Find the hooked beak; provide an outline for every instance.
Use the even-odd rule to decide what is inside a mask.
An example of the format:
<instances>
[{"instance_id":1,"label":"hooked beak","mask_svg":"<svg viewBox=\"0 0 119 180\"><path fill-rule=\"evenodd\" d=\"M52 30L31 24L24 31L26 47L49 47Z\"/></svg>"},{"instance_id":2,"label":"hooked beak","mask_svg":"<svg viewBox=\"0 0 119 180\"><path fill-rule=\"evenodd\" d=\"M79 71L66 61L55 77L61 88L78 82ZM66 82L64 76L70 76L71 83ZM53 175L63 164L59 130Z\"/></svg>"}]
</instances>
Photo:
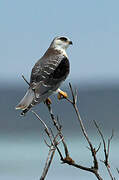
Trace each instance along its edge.
<instances>
[{"instance_id":1,"label":"hooked beak","mask_svg":"<svg viewBox=\"0 0 119 180\"><path fill-rule=\"evenodd\" d=\"M68 44L73 45L73 42L71 41L68 42L70 43Z\"/></svg>"}]
</instances>

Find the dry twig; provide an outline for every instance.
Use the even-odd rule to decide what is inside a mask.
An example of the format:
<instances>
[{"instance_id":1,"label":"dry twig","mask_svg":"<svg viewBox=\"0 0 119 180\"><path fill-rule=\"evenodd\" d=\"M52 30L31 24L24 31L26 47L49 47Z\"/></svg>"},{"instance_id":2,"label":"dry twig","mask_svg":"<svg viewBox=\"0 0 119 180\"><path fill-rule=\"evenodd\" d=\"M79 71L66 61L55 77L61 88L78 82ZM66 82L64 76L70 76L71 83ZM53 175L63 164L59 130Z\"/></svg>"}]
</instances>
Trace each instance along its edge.
<instances>
[{"instance_id":1,"label":"dry twig","mask_svg":"<svg viewBox=\"0 0 119 180\"><path fill-rule=\"evenodd\" d=\"M94 123L98 131L98 132L100 135L102 139L103 143L104 150L105 160L101 160L101 163L102 161L105 165L110 176L111 180L115 180L115 179L112 174L110 169L109 160L110 145L110 143L114 135L114 133L112 129L112 133L109 139L108 138L108 143L106 148L106 143L104 138L103 133L102 133L100 128L96 121L94 119Z\"/></svg>"},{"instance_id":2,"label":"dry twig","mask_svg":"<svg viewBox=\"0 0 119 180\"><path fill-rule=\"evenodd\" d=\"M52 145L48 145L47 141L44 139L45 142L49 149L48 157L47 158L45 164L45 168L44 166L43 172L41 176L40 180L44 180L47 174L53 159L56 149L57 145L63 140L61 139L58 143L57 141L57 137L60 135L58 134L55 136L53 135L52 130L50 130L46 124L35 111L32 110L32 112L40 121L44 127L44 129L46 133L50 140L51 144Z\"/></svg>"},{"instance_id":3,"label":"dry twig","mask_svg":"<svg viewBox=\"0 0 119 180\"><path fill-rule=\"evenodd\" d=\"M69 153L68 148L65 141L64 142L64 138L62 132L60 128L61 126L55 117L52 110L51 105L47 105L50 115L54 125L59 133L59 135L62 139L63 136L63 138L62 142L64 147L65 153L65 159L63 156L59 148L57 147L56 147L58 152L60 156L60 158L62 162L73 166L77 168L81 168L80 169L94 173L99 180L103 180L102 179L98 173L95 169L91 167L91 168L86 167L76 163L75 162L70 156ZM70 101L72 100L68 99L69 102L72 102Z\"/></svg>"},{"instance_id":4,"label":"dry twig","mask_svg":"<svg viewBox=\"0 0 119 180\"><path fill-rule=\"evenodd\" d=\"M44 170L43 172L40 180L44 180L47 173L51 164L56 148L60 156L60 158L62 162L73 166L74 167L87 171L91 172L92 173L96 176L98 180L103 180L101 176L99 175L98 170L98 162L96 157L96 153L97 153L100 147L96 150L93 146L89 138L80 116L80 114L77 107L77 92L76 90L74 94L73 90L71 84L69 84L72 95L72 97L73 101L67 98L66 100L72 104L75 110L77 116L80 123L81 129L83 133L83 134L87 141L90 147L94 161L94 166L90 167L86 167L76 163L70 156L69 153L67 145L65 141L64 142L64 137L62 133L62 127L59 122L58 118L55 118L55 117L52 110L51 105L47 104L48 109L52 120L54 125L55 126L58 133L57 133L61 139L60 142L62 142L64 147L65 155L65 159L62 154L62 153L58 147L57 145L56 138L53 139L54 136L52 131L49 131L49 130L46 125L37 114L33 111L32 111L41 122L44 126L47 134L50 139L51 143L52 146L48 145L48 147L50 147L47 159L45 165ZM53 151L52 149L51 147L53 147ZM47 145L46 141L45 142Z\"/></svg>"},{"instance_id":5,"label":"dry twig","mask_svg":"<svg viewBox=\"0 0 119 180\"><path fill-rule=\"evenodd\" d=\"M45 122L41 119L37 113L33 111L32 112L40 121L44 127L44 129L47 135L50 140L50 146L45 139L44 137L44 141L47 146L48 146L49 150L48 156L46 160L44 169L42 174L40 180L44 180L48 172L49 168L51 164L56 150L58 151L62 163L65 163L77 168L93 173L97 178L99 180L103 180L98 171L98 161L96 155L99 150L101 146L101 142L96 150L94 147L88 135L82 120L77 106L77 91L76 89L74 93L72 86L71 86L70 82L69 85L72 97L72 100L68 98L65 98L73 107L76 113L83 135L88 143L89 147L87 148L91 151L93 159L93 166L89 167L83 166L79 164L78 164L70 157L68 148L63 135L62 130L62 126L60 125L58 117L56 119L55 115L54 115L50 104L46 104L48 108L50 116L55 127L57 131L57 135L55 136L52 130L53 129L49 129ZM112 175L110 169L109 162L108 162L110 147L110 143L112 139L113 135L113 131L111 136L108 140L108 145L106 149L106 145L104 137L99 127L96 122L95 120L94 122L96 127L102 139L104 148L105 159L103 162L107 168L108 172L110 176L111 180L115 180ZM63 157L62 153L59 148L58 145L61 141L64 147L65 157ZM30 85L23 75L22 76L22 77L28 85ZM57 139L59 136L61 140L57 141Z\"/></svg>"},{"instance_id":6,"label":"dry twig","mask_svg":"<svg viewBox=\"0 0 119 180\"><path fill-rule=\"evenodd\" d=\"M93 146L89 138L85 128L79 112L77 105L77 95L78 97L77 92L77 90L74 91L76 92L74 92L72 87L70 83L69 82L69 86L71 91L72 96L72 100L71 101L68 97L66 100L72 104L76 113L78 120L79 121L82 132L88 143L90 147L91 152L93 157L93 166L90 168L85 167L81 166L77 165L79 166L75 166L77 167L84 170L89 171L93 173L94 173L97 178L97 179L102 180L102 177L99 175L98 170L98 161L96 155L97 151L98 152Z\"/></svg>"}]
</instances>

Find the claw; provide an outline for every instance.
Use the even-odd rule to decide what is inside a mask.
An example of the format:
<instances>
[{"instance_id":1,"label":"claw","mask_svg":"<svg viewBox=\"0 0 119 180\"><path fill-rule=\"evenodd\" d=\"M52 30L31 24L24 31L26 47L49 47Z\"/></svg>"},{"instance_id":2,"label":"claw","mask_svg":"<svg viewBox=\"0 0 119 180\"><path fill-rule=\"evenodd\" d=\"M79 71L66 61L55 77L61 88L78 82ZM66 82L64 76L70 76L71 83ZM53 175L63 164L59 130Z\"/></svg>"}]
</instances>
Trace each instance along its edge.
<instances>
[{"instance_id":1,"label":"claw","mask_svg":"<svg viewBox=\"0 0 119 180\"><path fill-rule=\"evenodd\" d=\"M61 91L59 92L58 93L58 98L59 100L63 98L68 98L68 96L66 92Z\"/></svg>"},{"instance_id":2,"label":"claw","mask_svg":"<svg viewBox=\"0 0 119 180\"><path fill-rule=\"evenodd\" d=\"M52 102L50 98L47 98L45 101L46 104L48 105L52 104Z\"/></svg>"}]
</instances>

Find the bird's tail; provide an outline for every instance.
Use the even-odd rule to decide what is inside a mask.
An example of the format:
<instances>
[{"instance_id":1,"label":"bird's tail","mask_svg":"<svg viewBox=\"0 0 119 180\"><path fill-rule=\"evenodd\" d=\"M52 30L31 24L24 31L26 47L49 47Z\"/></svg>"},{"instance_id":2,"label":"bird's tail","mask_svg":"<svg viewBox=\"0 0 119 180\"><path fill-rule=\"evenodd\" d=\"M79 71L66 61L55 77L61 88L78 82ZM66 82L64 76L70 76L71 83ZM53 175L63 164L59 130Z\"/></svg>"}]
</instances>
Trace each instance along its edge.
<instances>
[{"instance_id":1,"label":"bird's tail","mask_svg":"<svg viewBox=\"0 0 119 180\"><path fill-rule=\"evenodd\" d=\"M30 88L29 88L26 93L22 100L20 102L16 107L16 109L19 109L24 110L28 108L32 102L35 96L35 95L34 91Z\"/></svg>"}]
</instances>

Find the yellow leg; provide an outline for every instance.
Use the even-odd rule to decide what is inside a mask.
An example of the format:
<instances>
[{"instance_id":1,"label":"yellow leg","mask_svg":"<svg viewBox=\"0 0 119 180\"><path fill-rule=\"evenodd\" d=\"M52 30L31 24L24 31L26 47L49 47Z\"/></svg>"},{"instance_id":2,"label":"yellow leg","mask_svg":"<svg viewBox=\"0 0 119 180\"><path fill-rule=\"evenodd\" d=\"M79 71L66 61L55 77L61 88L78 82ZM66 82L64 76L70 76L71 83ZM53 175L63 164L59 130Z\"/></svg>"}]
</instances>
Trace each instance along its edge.
<instances>
[{"instance_id":1,"label":"yellow leg","mask_svg":"<svg viewBox=\"0 0 119 180\"><path fill-rule=\"evenodd\" d=\"M62 91L61 89L58 93L58 98L59 100L63 98L68 98L68 97L67 93Z\"/></svg>"},{"instance_id":2,"label":"yellow leg","mask_svg":"<svg viewBox=\"0 0 119 180\"><path fill-rule=\"evenodd\" d=\"M46 104L48 105L52 104L52 102L50 98L47 98L45 101Z\"/></svg>"}]
</instances>

